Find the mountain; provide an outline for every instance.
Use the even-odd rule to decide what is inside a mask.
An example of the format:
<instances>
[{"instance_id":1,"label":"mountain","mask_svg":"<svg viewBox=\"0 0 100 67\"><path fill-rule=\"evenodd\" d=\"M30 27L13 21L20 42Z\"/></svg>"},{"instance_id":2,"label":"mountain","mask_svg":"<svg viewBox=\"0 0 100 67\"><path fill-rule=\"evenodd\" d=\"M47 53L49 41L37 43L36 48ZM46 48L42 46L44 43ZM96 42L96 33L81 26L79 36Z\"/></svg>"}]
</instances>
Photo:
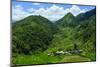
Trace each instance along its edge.
<instances>
[{"instance_id":1,"label":"mountain","mask_svg":"<svg viewBox=\"0 0 100 67\"><path fill-rule=\"evenodd\" d=\"M91 16L96 15L96 8L93 9L84 13L82 13L77 16L76 17L78 21L83 21L89 19Z\"/></svg>"},{"instance_id":2,"label":"mountain","mask_svg":"<svg viewBox=\"0 0 100 67\"><path fill-rule=\"evenodd\" d=\"M84 13L82 13L76 16L76 17L71 14L71 13L66 14L64 17L57 21L56 22L57 25L59 26L66 27L67 26L74 27L80 24L82 20L83 21L88 20L90 17L95 15L96 17L96 8L93 9Z\"/></svg>"},{"instance_id":3,"label":"mountain","mask_svg":"<svg viewBox=\"0 0 100 67\"><path fill-rule=\"evenodd\" d=\"M57 21L56 22L56 23L60 30L58 33L54 34L54 37L51 44L50 48L49 49L48 48L46 52L50 52L63 51L74 51L76 49L81 50L84 52L80 55L90 58L91 60L95 60L96 52L96 9L92 9L94 10L91 10L85 13L80 14L77 16L76 17L74 16L70 13L66 14L64 17Z\"/></svg>"},{"instance_id":4,"label":"mountain","mask_svg":"<svg viewBox=\"0 0 100 67\"><path fill-rule=\"evenodd\" d=\"M62 18L55 23L58 25L64 27L69 26L73 27L76 26L76 21L77 23L75 16L72 15L74 14L69 13L67 14Z\"/></svg>"},{"instance_id":5,"label":"mountain","mask_svg":"<svg viewBox=\"0 0 100 67\"><path fill-rule=\"evenodd\" d=\"M53 35L56 30L54 29L57 29L53 27L55 27L54 24L47 19L41 16L30 16L26 18L25 18L22 20L18 21L14 23L13 22L12 29L12 37L13 47L13 51L16 53L20 53L29 54L36 51L42 51L46 49L47 49L48 46L53 37Z\"/></svg>"}]
</instances>

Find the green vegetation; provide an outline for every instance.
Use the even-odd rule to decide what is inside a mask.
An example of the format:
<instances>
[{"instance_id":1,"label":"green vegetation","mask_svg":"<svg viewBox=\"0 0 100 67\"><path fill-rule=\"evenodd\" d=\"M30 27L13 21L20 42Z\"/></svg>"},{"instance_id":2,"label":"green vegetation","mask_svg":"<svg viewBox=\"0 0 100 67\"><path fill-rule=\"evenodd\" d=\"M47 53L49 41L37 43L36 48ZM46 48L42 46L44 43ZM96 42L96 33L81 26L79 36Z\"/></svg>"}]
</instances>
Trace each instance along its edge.
<instances>
[{"instance_id":1,"label":"green vegetation","mask_svg":"<svg viewBox=\"0 0 100 67\"><path fill-rule=\"evenodd\" d=\"M29 64L43 64L52 63L56 63L61 60L60 59L60 58L55 57L51 56L46 55L48 54L42 53L36 53L38 54L26 55L18 55L16 58L15 57L13 62L16 64L16 63L19 64L26 64L24 65Z\"/></svg>"},{"instance_id":2,"label":"green vegetation","mask_svg":"<svg viewBox=\"0 0 100 67\"><path fill-rule=\"evenodd\" d=\"M17 56L17 57L13 59L13 63L19 65L24 64L22 65L33 64L46 64L57 63L70 62L80 62L87 61L91 61L91 60L85 57L82 57L78 55L69 55L55 56L49 56L45 53L36 53L38 54L26 55L22 55L22 54Z\"/></svg>"},{"instance_id":3,"label":"green vegetation","mask_svg":"<svg viewBox=\"0 0 100 67\"><path fill-rule=\"evenodd\" d=\"M43 51L48 48L49 43L52 39L53 38L53 34L56 32L52 31L55 30L55 29L52 30L53 26L53 24L48 20L47 19L40 16L30 16L26 18L13 24L12 30L13 28L13 33L11 34L13 34L12 38L13 42L12 40L13 44L13 52L16 53L30 54L36 51L36 52L39 51Z\"/></svg>"},{"instance_id":4,"label":"green vegetation","mask_svg":"<svg viewBox=\"0 0 100 67\"><path fill-rule=\"evenodd\" d=\"M13 43L12 47L13 53L12 57L13 57L12 61L14 65L39 64L57 63L68 62L76 62L91 61L95 61L96 59L96 12L96 8L85 13L80 14L77 16L76 17L69 13L59 20L53 23L47 19L41 16L30 16L22 20L18 21L14 23L13 22L12 29L12 43Z\"/></svg>"}]
</instances>

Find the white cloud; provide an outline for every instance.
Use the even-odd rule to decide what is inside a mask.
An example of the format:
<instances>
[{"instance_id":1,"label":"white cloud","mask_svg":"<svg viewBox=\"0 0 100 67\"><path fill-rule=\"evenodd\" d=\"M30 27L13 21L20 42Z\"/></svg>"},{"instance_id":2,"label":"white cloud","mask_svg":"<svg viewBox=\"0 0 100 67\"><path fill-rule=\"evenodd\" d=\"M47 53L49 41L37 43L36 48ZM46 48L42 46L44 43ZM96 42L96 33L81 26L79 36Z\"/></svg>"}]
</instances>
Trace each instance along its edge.
<instances>
[{"instance_id":1,"label":"white cloud","mask_svg":"<svg viewBox=\"0 0 100 67\"><path fill-rule=\"evenodd\" d=\"M41 8L37 9L34 13L34 14L39 15L46 15L47 14L45 9L44 8Z\"/></svg>"},{"instance_id":2,"label":"white cloud","mask_svg":"<svg viewBox=\"0 0 100 67\"><path fill-rule=\"evenodd\" d=\"M32 12L36 11L34 10L36 9L30 8L28 9L27 10L27 11Z\"/></svg>"},{"instance_id":3,"label":"white cloud","mask_svg":"<svg viewBox=\"0 0 100 67\"><path fill-rule=\"evenodd\" d=\"M50 14L58 15L59 14L60 15L65 14L65 11L63 7L55 6L57 5L52 5L51 7L47 9L47 12Z\"/></svg>"},{"instance_id":4,"label":"white cloud","mask_svg":"<svg viewBox=\"0 0 100 67\"><path fill-rule=\"evenodd\" d=\"M63 7L58 6L54 4L50 7L48 8L41 8L37 9L31 8L27 9L27 11L24 10L24 7L23 7L19 5L13 7L12 15L12 19L15 21L20 20L30 15L40 15L46 18L47 18L52 21L56 21L63 17L63 16L69 12L70 12L75 16L86 11L87 10L82 10L78 7L80 6L73 5L72 7L64 9Z\"/></svg>"},{"instance_id":5,"label":"white cloud","mask_svg":"<svg viewBox=\"0 0 100 67\"><path fill-rule=\"evenodd\" d=\"M42 8L40 8L37 10L35 12L36 15L41 15L47 18L52 21L55 21L59 19L65 15L65 14L69 12L65 11L66 10L62 7L56 6L57 5L52 5L52 6L46 9Z\"/></svg>"},{"instance_id":6,"label":"white cloud","mask_svg":"<svg viewBox=\"0 0 100 67\"><path fill-rule=\"evenodd\" d=\"M85 11L80 9L78 6L74 5L69 9L69 13L70 12L75 16L81 13L84 13Z\"/></svg>"},{"instance_id":7,"label":"white cloud","mask_svg":"<svg viewBox=\"0 0 100 67\"><path fill-rule=\"evenodd\" d=\"M22 6L18 5L13 7L12 8L12 20L15 21L20 20L30 15L29 13L23 10L24 8Z\"/></svg>"},{"instance_id":8,"label":"white cloud","mask_svg":"<svg viewBox=\"0 0 100 67\"><path fill-rule=\"evenodd\" d=\"M40 5L40 3L33 3L33 5Z\"/></svg>"}]
</instances>

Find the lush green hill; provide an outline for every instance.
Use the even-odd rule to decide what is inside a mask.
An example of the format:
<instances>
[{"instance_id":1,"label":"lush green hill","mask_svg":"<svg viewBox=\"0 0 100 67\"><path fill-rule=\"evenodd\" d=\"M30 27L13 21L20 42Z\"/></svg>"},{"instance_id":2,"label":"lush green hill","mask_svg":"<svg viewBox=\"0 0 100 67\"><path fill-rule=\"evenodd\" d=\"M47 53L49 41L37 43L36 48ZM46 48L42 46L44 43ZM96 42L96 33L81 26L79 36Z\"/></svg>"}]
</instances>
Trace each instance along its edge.
<instances>
[{"instance_id":1,"label":"lush green hill","mask_svg":"<svg viewBox=\"0 0 100 67\"><path fill-rule=\"evenodd\" d=\"M54 32L55 32L54 29L55 31L54 25L51 23L53 22L51 22L47 19L41 16L30 16L26 18L17 22L13 23L12 30L12 36L13 34L12 38L13 42L12 40L13 44L13 52L16 53L20 53L29 54L36 51L45 51L43 50L47 49L48 46L50 41L52 40Z\"/></svg>"},{"instance_id":2,"label":"lush green hill","mask_svg":"<svg viewBox=\"0 0 100 67\"><path fill-rule=\"evenodd\" d=\"M70 13L69 13L64 16L64 17L54 23L62 27L69 27L67 26L71 27L75 27L77 25L77 21L75 17L76 16L74 16Z\"/></svg>"}]
</instances>

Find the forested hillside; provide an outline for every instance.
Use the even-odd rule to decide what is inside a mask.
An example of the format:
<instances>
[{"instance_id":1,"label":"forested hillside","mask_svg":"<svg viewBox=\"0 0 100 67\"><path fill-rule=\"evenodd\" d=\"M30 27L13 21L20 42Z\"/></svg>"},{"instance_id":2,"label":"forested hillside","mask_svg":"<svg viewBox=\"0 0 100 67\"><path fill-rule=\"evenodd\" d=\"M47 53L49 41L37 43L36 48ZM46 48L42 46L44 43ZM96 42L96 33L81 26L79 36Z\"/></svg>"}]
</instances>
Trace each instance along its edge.
<instances>
[{"instance_id":1,"label":"forested hillside","mask_svg":"<svg viewBox=\"0 0 100 67\"><path fill-rule=\"evenodd\" d=\"M54 33L54 37L52 41L51 48L50 48L46 51L51 52L55 51L53 52L60 51L71 51L80 50L83 52L81 53L80 54L80 55L88 57L93 60L95 60L96 43L96 17L95 10L96 9L92 10L83 14L81 14L76 17L75 17L70 13L69 13L61 19L56 22L56 23L59 28L59 32L55 34ZM82 20L83 19L85 20Z\"/></svg>"},{"instance_id":2,"label":"forested hillside","mask_svg":"<svg viewBox=\"0 0 100 67\"><path fill-rule=\"evenodd\" d=\"M52 40L53 36L53 35L55 32L56 31L53 24L48 20L46 18L39 16L30 16L22 20L15 23L13 23L13 28L12 26L13 32L12 30L13 34L12 32L13 38L12 36L13 44L13 52L16 53L30 54L34 52L40 50L38 51L43 51L47 49L51 40Z\"/></svg>"},{"instance_id":3,"label":"forested hillside","mask_svg":"<svg viewBox=\"0 0 100 67\"><path fill-rule=\"evenodd\" d=\"M96 7L95 9L85 12L87 13L82 13L76 16L70 13L68 13L62 18L55 22L52 22L48 20L48 19L41 16L31 16L27 17L22 20L12 23L12 45L13 59L13 63L14 65L23 64L43 64L52 63L69 62L73 62L90 61L95 61L96 59ZM29 59L26 58L28 57Z\"/></svg>"}]
</instances>

